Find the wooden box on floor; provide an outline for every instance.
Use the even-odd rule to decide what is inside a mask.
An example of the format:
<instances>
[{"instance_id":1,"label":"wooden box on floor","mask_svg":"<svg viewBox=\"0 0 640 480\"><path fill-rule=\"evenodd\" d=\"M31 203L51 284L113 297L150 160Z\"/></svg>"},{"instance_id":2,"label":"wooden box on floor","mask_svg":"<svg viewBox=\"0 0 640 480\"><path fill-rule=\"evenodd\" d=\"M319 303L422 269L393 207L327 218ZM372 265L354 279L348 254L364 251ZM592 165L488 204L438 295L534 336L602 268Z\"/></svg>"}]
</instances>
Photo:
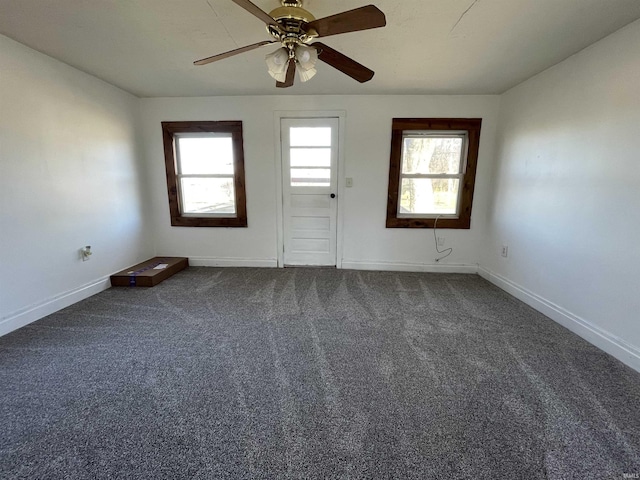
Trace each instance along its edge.
<instances>
[{"instance_id":1,"label":"wooden box on floor","mask_svg":"<svg viewBox=\"0 0 640 480\"><path fill-rule=\"evenodd\" d=\"M188 258L182 257L156 257L131 267L115 274L110 277L112 286L153 287L178 272L188 267Z\"/></svg>"}]
</instances>

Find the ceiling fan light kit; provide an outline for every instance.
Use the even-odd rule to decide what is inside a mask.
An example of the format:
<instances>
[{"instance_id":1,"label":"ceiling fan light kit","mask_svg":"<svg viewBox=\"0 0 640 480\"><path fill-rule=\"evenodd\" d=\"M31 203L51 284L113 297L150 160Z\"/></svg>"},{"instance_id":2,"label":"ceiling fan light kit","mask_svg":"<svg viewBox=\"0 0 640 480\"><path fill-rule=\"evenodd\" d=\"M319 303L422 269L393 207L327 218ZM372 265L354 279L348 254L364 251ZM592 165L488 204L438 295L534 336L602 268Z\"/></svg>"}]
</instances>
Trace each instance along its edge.
<instances>
[{"instance_id":1,"label":"ceiling fan light kit","mask_svg":"<svg viewBox=\"0 0 640 480\"><path fill-rule=\"evenodd\" d=\"M309 80L317 73L316 64L319 59L363 84L374 76L373 71L322 43L314 42L315 38L382 27L386 25L386 17L377 7L370 5L320 19L316 19L312 14L303 8L301 0L281 0L282 6L275 9L268 14L248 0L231 0L266 23L267 32L272 36L274 40L261 42L196 61L194 65L204 65L270 44L280 43L282 47L265 57L269 73L276 81L276 86L284 89L293 85L296 69L303 83Z\"/></svg>"}]
</instances>

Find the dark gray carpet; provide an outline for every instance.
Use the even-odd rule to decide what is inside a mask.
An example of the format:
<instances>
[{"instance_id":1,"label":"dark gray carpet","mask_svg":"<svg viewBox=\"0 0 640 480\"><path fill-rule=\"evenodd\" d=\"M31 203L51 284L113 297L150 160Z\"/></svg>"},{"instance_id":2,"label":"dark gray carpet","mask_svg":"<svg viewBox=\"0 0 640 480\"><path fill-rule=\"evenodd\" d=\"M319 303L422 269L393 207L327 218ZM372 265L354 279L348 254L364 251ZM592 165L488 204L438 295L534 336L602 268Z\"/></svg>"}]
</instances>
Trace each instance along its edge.
<instances>
[{"instance_id":1,"label":"dark gray carpet","mask_svg":"<svg viewBox=\"0 0 640 480\"><path fill-rule=\"evenodd\" d=\"M625 473L640 473L640 375L476 276L342 271L327 269L222 269L190 268L152 289L113 288L0 339L0 479L118 478L173 479L365 478L432 479L621 479Z\"/></svg>"}]
</instances>

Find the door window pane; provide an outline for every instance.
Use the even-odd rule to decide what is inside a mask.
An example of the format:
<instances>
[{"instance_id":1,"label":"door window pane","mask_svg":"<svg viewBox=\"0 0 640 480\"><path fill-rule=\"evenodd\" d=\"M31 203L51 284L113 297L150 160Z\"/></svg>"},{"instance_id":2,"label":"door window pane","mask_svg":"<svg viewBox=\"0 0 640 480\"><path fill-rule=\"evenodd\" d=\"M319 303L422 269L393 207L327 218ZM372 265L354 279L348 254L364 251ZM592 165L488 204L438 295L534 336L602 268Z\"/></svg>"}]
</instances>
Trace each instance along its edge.
<instances>
[{"instance_id":1,"label":"door window pane","mask_svg":"<svg viewBox=\"0 0 640 480\"><path fill-rule=\"evenodd\" d=\"M290 148L290 157L291 167L331 167L331 148L316 148L312 149L306 148Z\"/></svg>"},{"instance_id":2,"label":"door window pane","mask_svg":"<svg viewBox=\"0 0 640 480\"><path fill-rule=\"evenodd\" d=\"M443 179L407 178L402 179L399 214L401 215L408 214L456 214L459 188L460 183L459 179L453 179L449 178Z\"/></svg>"},{"instance_id":3,"label":"door window pane","mask_svg":"<svg viewBox=\"0 0 640 480\"><path fill-rule=\"evenodd\" d=\"M331 147L331 127L290 127L290 147Z\"/></svg>"},{"instance_id":4,"label":"door window pane","mask_svg":"<svg viewBox=\"0 0 640 480\"><path fill-rule=\"evenodd\" d=\"M459 137L405 137L403 142L402 169L402 174L456 174L460 173L463 142L463 138Z\"/></svg>"},{"instance_id":5,"label":"door window pane","mask_svg":"<svg viewBox=\"0 0 640 480\"><path fill-rule=\"evenodd\" d=\"M180 173L184 175L199 174L219 174L234 175L232 137L227 137L179 137L177 143L179 153Z\"/></svg>"},{"instance_id":6,"label":"door window pane","mask_svg":"<svg viewBox=\"0 0 640 480\"><path fill-rule=\"evenodd\" d=\"M235 197L233 176L226 178L180 178L183 205L182 212L185 214L235 214L236 210L235 205Z\"/></svg>"},{"instance_id":7,"label":"door window pane","mask_svg":"<svg viewBox=\"0 0 640 480\"><path fill-rule=\"evenodd\" d=\"M294 187L308 186L321 187L330 187L331 170L329 168L325 169L311 168L306 169L302 168L291 168L291 186Z\"/></svg>"}]
</instances>

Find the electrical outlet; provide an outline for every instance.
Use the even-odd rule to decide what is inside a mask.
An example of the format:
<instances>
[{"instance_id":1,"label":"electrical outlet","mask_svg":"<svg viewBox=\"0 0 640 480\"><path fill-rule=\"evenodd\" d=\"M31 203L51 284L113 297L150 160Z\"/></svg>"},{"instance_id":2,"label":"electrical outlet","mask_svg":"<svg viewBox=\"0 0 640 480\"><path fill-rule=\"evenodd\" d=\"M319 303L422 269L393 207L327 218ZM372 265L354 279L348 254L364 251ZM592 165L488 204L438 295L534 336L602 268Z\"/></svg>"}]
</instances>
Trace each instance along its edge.
<instances>
[{"instance_id":1,"label":"electrical outlet","mask_svg":"<svg viewBox=\"0 0 640 480\"><path fill-rule=\"evenodd\" d=\"M88 245L80 249L81 257L83 261L87 261L90 260L91 254L92 256L91 246L88 246Z\"/></svg>"},{"instance_id":2,"label":"electrical outlet","mask_svg":"<svg viewBox=\"0 0 640 480\"><path fill-rule=\"evenodd\" d=\"M445 245L445 237L437 237L437 244L440 248L441 247Z\"/></svg>"},{"instance_id":3,"label":"electrical outlet","mask_svg":"<svg viewBox=\"0 0 640 480\"><path fill-rule=\"evenodd\" d=\"M501 249L501 256L507 258L508 256L508 247L507 245L503 245Z\"/></svg>"},{"instance_id":4,"label":"electrical outlet","mask_svg":"<svg viewBox=\"0 0 640 480\"><path fill-rule=\"evenodd\" d=\"M345 178L345 185L348 189L349 188L353 187L353 178L349 177Z\"/></svg>"}]
</instances>

